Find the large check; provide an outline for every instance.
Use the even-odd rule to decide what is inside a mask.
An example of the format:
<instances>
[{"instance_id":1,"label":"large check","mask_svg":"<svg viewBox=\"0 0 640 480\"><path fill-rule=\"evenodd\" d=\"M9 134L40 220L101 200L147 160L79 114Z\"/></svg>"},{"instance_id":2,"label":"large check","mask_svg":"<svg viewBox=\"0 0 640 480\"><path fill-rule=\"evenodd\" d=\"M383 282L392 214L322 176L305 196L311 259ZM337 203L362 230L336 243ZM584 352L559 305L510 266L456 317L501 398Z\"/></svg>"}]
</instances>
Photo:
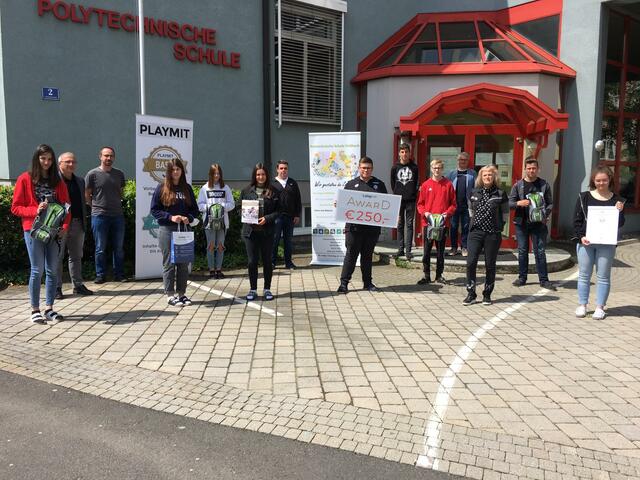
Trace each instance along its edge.
<instances>
[{"instance_id":1,"label":"large check","mask_svg":"<svg viewBox=\"0 0 640 480\"><path fill-rule=\"evenodd\" d=\"M618 234L619 210L613 206L600 207L589 206L588 213L586 233L586 237L591 244L603 244L616 245Z\"/></svg>"},{"instance_id":2,"label":"large check","mask_svg":"<svg viewBox=\"0 0 640 480\"><path fill-rule=\"evenodd\" d=\"M384 227L391 228L396 228L398 219L401 200L401 196L388 194L340 189L337 193L335 217L336 221L341 221L351 223Z\"/></svg>"}]
</instances>

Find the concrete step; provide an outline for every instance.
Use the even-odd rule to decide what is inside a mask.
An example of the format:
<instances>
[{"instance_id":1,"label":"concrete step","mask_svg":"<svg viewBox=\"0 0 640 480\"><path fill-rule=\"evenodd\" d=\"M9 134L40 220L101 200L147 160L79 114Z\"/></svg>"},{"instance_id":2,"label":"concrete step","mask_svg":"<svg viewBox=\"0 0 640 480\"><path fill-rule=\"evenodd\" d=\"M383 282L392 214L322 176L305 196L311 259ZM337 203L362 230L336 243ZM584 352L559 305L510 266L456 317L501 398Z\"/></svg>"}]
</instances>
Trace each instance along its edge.
<instances>
[{"instance_id":1,"label":"concrete step","mask_svg":"<svg viewBox=\"0 0 640 480\"><path fill-rule=\"evenodd\" d=\"M379 242L375 248L375 252L383 263L391 263L406 268L422 268L422 259L423 251L422 247L415 247L412 251L413 257L410 262L404 257L397 258L397 252L398 248L396 242ZM574 263L568 251L553 245L548 245L546 251L548 269L549 273L565 270L572 267ZM504 249L499 252L497 263L497 272L505 274L518 274L518 267L517 250ZM466 272L466 259L463 255L450 256L446 255L445 260L445 271L452 272ZM536 273L535 260L533 254L529 252L529 273ZM484 269L484 256L481 254L478 264L478 270ZM431 264L436 266L435 249L432 251Z\"/></svg>"}]
</instances>

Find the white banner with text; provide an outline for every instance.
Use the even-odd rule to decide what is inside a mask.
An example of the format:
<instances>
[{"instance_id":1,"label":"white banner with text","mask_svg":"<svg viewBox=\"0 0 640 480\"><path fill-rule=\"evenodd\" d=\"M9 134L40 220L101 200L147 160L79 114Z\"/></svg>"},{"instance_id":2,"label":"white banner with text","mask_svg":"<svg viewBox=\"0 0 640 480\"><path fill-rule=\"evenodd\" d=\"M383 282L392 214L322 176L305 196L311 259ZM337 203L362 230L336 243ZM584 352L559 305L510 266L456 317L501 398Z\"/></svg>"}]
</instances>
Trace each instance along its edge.
<instances>
[{"instance_id":1,"label":"white banner with text","mask_svg":"<svg viewBox=\"0 0 640 480\"><path fill-rule=\"evenodd\" d=\"M339 132L335 133L309 133L310 187L312 223L312 264L333 265L341 265L346 252L344 230L344 222L336 221L334 204L338 190L342 189L346 183L357 175L361 149L360 142L360 132Z\"/></svg>"},{"instance_id":2,"label":"white banner with text","mask_svg":"<svg viewBox=\"0 0 640 480\"><path fill-rule=\"evenodd\" d=\"M149 211L153 194L157 186L164 181L167 162L177 157L184 163L187 182L191 185L192 171L193 122L194 121L145 115L136 115L136 228L135 251L135 278L156 278L162 276L162 256L158 242L158 224Z\"/></svg>"}]
</instances>

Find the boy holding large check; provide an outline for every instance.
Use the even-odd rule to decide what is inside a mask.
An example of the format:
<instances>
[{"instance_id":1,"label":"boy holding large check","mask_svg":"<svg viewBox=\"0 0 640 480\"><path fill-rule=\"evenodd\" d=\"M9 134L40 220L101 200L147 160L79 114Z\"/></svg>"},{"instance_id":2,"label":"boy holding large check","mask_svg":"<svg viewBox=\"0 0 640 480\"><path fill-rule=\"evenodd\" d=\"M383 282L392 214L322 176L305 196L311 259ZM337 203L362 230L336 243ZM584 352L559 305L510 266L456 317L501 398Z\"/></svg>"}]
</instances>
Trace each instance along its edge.
<instances>
[{"instance_id":1,"label":"boy holding large check","mask_svg":"<svg viewBox=\"0 0 640 480\"><path fill-rule=\"evenodd\" d=\"M384 222L373 219L374 212L368 212L354 204L352 208L346 208L345 213L347 221L345 228L346 254L344 259L338 292L348 294L348 285L356 266L356 261L359 255L364 289L373 292L379 289L372 283L372 257L380 232L380 225ZM368 156L360 159L358 168L359 176L345 184L344 190L354 190L362 192L379 193L387 193L384 182L373 176L373 162ZM374 225L370 225L349 222L349 220L355 221L359 215L366 217L368 213L372 216L371 220ZM343 209L346 205L340 204L337 209ZM397 208L393 219L397 222Z\"/></svg>"}]
</instances>

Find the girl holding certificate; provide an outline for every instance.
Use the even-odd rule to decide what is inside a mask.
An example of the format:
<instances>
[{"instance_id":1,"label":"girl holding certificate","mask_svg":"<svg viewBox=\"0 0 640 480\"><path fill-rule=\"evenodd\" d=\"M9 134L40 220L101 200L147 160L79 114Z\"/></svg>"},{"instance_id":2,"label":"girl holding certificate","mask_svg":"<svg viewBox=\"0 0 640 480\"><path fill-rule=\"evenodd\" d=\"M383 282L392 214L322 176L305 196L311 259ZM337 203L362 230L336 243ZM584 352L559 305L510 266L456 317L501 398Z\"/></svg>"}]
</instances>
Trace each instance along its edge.
<instances>
[{"instance_id":1,"label":"girl holding certificate","mask_svg":"<svg viewBox=\"0 0 640 480\"><path fill-rule=\"evenodd\" d=\"M246 248L248 260L248 269L250 284L250 290L246 297L247 301L257 300L258 259L261 255L263 266L264 288L263 296L266 301L273 300L274 296L270 290L273 269L272 260L272 253L274 238L274 223L279 213L279 205L277 192L272 189L268 171L263 164L258 163L253 170L250 184L241 192L242 228L241 232Z\"/></svg>"},{"instance_id":2,"label":"girl holding certificate","mask_svg":"<svg viewBox=\"0 0 640 480\"><path fill-rule=\"evenodd\" d=\"M579 269L577 288L579 305L576 309L575 316L581 318L586 316L589 296L590 280L594 265L596 269L596 306L592 318L598 320L604 319L606 315L604 308L610 291L610 274L616 246L617 230L623 226L625 220L623 212L624 200L612 191L614 187L613 172L606 166L599 166L593 170L590 178L589 191L580 193L575 209L574 218L574 238L577 242L577 254ZM606 239L606 233L613 233L613 238L612 242ZM594 226L597 211L599 226ZM594 240L595 231L598 232L598 239Z\"/></svg>"}]
</instances>

